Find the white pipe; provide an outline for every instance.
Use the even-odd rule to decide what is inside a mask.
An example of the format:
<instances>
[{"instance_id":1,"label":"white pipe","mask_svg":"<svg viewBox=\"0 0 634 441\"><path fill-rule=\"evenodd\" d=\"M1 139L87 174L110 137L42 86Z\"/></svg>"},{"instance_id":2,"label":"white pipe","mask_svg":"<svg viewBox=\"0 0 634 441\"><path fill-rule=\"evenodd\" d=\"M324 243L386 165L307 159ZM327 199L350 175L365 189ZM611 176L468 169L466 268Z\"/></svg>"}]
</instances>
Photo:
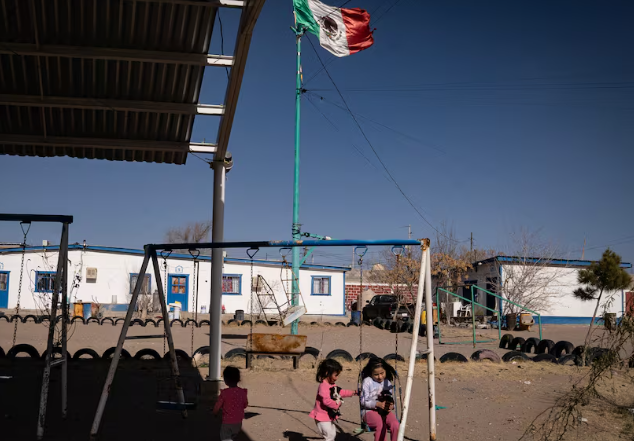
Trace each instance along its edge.
<instances>
[{"instance_id":1,"label":"white pipe","mask_svg":"<svg viewBox=\"0 0 634 441\"><path fill-rule=\"evenodd\" d=\"M223 253L224 249L215 247L212 251L211 286L210 305L210 337L209 376L208 380L217 383L218 387L221 380L221 346L222 324L222 295ZM226 171L224 161L214 161L212 165L214 173L213 213L212 236L212 242L223 242L224 224L225 186L225 177Z\"/></svg>"},{"instance_id":2,"label":"white pipe","mask_svg":"<svg viewBox=\"0 0 634 441\"><path fill-rule=\"evenodd\" d=\"M425 282L425 299L427 314L426 326L427 348L427 361L428 383L429 405L429 437L430 441L436 441L436 424L435 385L434 358L433 305L431 285L431 272L430 253L429 248L425 251L428 255ZM440 317L440 308L437 315Z\"/></svg>"},{"instance_id":3,"label":"white pipe","mask_svg":"<svg viewBox=\"0 0 634 441\"><path fill-rule=\"evenodd\" d=\"M412 334L412 343L410 349L409 364L402 413L401 423L397 440L403 441L406 429L414 375L417 350L418 337L421 320L422 310L423 288L425 280L425 274L427 270L427 261L428 259L427 252L429 244L429 239L423 240L421 262L414 318L413 317L414 328ZM429 324L429 307L427 307L427 321Z\"/></svg>"}]
</instances>

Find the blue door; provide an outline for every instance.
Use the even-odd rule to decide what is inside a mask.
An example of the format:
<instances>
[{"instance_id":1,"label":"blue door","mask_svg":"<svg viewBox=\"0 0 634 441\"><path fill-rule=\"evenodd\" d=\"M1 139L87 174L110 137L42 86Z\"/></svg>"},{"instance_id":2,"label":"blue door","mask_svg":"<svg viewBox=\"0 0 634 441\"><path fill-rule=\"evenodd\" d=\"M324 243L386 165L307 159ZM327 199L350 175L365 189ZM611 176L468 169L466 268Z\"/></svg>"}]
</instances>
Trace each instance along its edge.
<instances>
[{"instance_id":1,"label":"blue door","mask_svg":"<svg viewBox=\"0 0 634 441\"><path fill-rule=\"evenodd\" d=\"M9 278L9 272L0 271L0 308L8 308L8 300Z\"/></svg>"},{"instance_id":2,"label":"blue door","mask_svg":"<svg viewBox=\"0 0 634 441\"><path fill-rule=\"evenodd\" d=\"M167 299L168 304L173 303L177 301L181 303L182 307L181 311L188 311L188 280L189 276L180 274L169 274L168 292Z\"/></svg>"}]
</instances>

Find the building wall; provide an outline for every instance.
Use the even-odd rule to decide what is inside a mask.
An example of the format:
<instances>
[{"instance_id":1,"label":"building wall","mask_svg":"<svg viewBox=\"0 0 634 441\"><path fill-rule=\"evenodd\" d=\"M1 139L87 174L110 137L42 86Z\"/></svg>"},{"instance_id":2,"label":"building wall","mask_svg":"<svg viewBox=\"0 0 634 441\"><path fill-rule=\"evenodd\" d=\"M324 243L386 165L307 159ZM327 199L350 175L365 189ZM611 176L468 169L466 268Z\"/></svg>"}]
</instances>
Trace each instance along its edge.
<instances>
[{"instance_id":1,"label":"building wall","mask_svg":"<svg viewBox=\"0 0 634 441\"><path fill-rule=\"evenodd\" d=\"M584 302L574 297L573 291L581 286L577 283L578 267L548 267L543 269L545 277L554 279L547 288L554 296L549 307L541 311L543 323L588 323L592 316L596 305L595 301ZM487 277L499 277L498 269L494 262L478 266L477 271L473 270L467 274L465 281L475 281L478 286L486 289ZM621 292L615 294L614 301L607 311L621 316L623 297ZM510 265L501 265L503 278L507 278ZM483 304L485 294L480 291L475 300Z\"/></svg>"},{"instance_id":2,"label":"building wall","mask_svg":"<svg viewBox=\"0 0 634 441\"><path fill-rule=\"evenodd\" d=\"M143 259L142 254L70 249L69 254L69 266L68 289L70 301L97 302L113 310L125 310L130 300L130 274L139 272ZM302 268L300 272L300 290L309 315L344 315L344 271L340 269ZM58 251L27 251L26 255L20 309L41 309L50 306L51 293L40 293L36 291L36 271L56 271ZM223 304L228 314L240 308L249 314L251 299L251 270L249 262L243 262L226 259L223 274L241 275L240 295L223 295ZM0 270L9 272L9 293L8 310L16 307L19 283L21 253L0 254ZM290 286L290 275L283 275L281 265L273 263L254 263L253 276L262 275L274 291L279 304L286 302L282 283L282 277L288 277ZM194 285L194 264L191 258L169 257L167 261L169 274L188 276L186 310L193 311ZM211 263L208 259L199 262L198 312L209 311ZM330 276L330 295L310 295L313 276ZM150 293L157 291L157 280L150 261L148 271L150 278ZM88 267L97 269L97 278L93 283L86 280L86 271ZM163 259L159 256L162 282L165 288L165 275L163 269ZM81 280L74 284L77 275L81 275Z\"/></svg>"}]
</instances>

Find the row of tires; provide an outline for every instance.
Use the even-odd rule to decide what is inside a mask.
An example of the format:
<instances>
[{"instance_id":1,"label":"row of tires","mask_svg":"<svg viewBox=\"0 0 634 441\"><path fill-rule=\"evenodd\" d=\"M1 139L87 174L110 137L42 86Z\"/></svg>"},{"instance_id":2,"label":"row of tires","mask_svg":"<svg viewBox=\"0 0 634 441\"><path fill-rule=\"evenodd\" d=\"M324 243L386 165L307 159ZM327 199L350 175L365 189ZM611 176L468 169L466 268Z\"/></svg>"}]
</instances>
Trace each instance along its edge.
<instances>
[{"instance_id":1,"label":"row of tires","mask_svg":"<svg viewBox=\"0 0 634 441\"><path fill-rule=\"evenodd\" d=\"M506 353L501 357L496 353L490 350L477 350L469 357L473 361L481 361L486 360L497 363L504 362L519 362L523 361L544 362L554 363L562 365L569 365L582 366L582 358L580 353L576 352L558 357L552 354L544 353L537 354L533 357L529 357L526 352L513 350ZM586 366L589 366L601 357L607 354L608 350L603 348L591 348L588 352L586 360ZM454 352L450 352L443 355L440 359L440 363L449 362L460 362L465 363L469 361L464 355ZM629 367L634 367L631 361Z\"/></svg>"},{"instance_id":2,"label":"row of tires","mask_svg":"<svg viewBox=\"0 0 634 441\"><path fill-rule=\"evenodd\" d=\"M582 345L575 348L571 342L565 341L553 342L555 341L547 339L541 340L537 338L531 338L525 339L521 337L515 337L511 334L506 334L502 336L498 347L502 349L507 349L511 351L519 351L523 353L546 354L552 355L556 358L559 358L563 355L570 355L576 352L580 356L583 349Z\"/></svg>"}]
</instances>

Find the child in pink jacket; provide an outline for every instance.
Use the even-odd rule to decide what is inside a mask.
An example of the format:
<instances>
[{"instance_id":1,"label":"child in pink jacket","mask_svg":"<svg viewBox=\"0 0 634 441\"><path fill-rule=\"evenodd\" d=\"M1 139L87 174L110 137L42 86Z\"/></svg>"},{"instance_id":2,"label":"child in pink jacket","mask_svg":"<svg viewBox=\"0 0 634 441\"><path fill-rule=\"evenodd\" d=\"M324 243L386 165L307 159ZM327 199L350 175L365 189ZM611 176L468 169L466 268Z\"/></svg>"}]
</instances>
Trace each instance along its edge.
<instances>
[{"instance_id":1,"label":"child in pink jacket","mask_svg":"<svg viewBox=\"0 0 634 441\"><path fill-rule=\"evenodd\" d=\"M320 383L317 394L315 405L309 416L315 420L319 432L325 441L334 441L336 436L336 428L334 422L340 416L339 409L342 403L341 398L350 397L359 394L355 391L347 390L342 389L335 384L342 369L341 364L335 360L327 359L321 362L318 368L316 376L316 381Z\"/></svg>"}]
</instances>

